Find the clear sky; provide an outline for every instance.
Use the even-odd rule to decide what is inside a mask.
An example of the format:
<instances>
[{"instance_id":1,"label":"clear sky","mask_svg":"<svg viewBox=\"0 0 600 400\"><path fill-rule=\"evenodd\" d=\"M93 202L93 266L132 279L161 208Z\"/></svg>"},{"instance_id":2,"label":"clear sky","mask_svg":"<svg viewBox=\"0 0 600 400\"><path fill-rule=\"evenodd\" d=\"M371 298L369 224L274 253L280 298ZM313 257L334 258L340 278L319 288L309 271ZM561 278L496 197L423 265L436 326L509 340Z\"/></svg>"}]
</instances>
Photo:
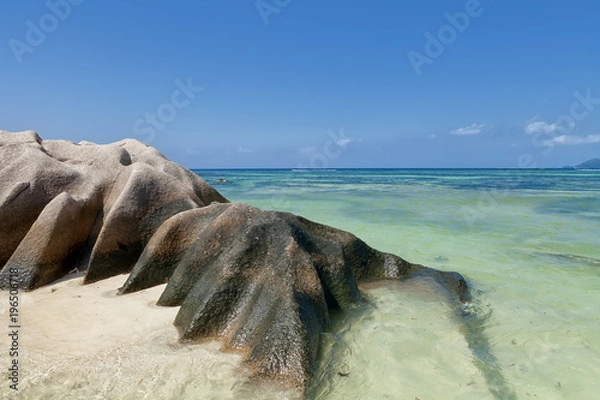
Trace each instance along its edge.
<instances>
[{"instance_id":1,"label":"clear sky","mask_svg":"<svg viewBox=\"0 0 600 400\"><path fill-rule=\"evenodd\" d=\"M175 1L135 0L24 0L2 2L0 17L0 129L15 131L33 129L45 139L85 140L106 143L133 136L156 147L168 157L190 168L285 167L325 166L332 168L355 167L559 167L576 164L600 155L600 1L513 0L375 0L370 2L341 0L217 0Z\"/></svg>"}]
</instances>

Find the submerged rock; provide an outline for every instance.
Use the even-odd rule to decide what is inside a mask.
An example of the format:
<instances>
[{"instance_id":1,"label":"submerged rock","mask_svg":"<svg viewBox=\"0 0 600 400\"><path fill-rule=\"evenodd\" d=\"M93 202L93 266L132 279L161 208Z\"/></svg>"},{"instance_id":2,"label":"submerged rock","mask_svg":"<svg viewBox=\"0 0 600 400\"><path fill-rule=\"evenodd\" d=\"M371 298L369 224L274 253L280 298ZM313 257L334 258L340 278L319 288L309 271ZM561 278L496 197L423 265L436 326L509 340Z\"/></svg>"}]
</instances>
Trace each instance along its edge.
<instances>
[{"instance_id":1,"label":"submerged rock","mask_svg":"<svg viewBox=\"0 0 600 400\"><path fill-rule=\"evenodd\" d=\"M469 300L469 289L459 273L437 271L373 249L352 234L287 213L261 210L245 204L231 203L195 174L169 161L156 150L135 140L126 140L105 146L61 141L43 141L33 131L14 134L0 131L0 268L0 287L6 288L12 283L10 269L19 268L18 283L21 288L34 289L62 277L75 268L85 272L85 283L132 271L119 293L125 294L168 282L157 304L165 306L181 306L175 322L182 340L192 341L218 338L224 341L225 348L241 352L252 376L305 390L309 382L319 351L319 335L328 328L330 309L349 310L363 301L358 284L377 280L427 277L444 287L453 301L463 303Z\"/></svg>"}]
</instances>

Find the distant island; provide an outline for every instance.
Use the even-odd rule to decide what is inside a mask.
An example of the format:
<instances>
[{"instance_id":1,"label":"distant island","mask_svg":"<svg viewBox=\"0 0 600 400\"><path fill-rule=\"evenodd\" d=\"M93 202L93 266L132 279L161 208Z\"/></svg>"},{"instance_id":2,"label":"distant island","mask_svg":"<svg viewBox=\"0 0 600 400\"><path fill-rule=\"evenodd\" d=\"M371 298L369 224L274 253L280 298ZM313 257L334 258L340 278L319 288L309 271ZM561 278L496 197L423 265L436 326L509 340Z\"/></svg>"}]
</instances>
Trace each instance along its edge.
<instances>
[{"instance_id":1,"label":"distant island","mask_svg":"<svg viewBox=\"0 0 600 400\"><path fill-rule=\"evenodd\" d=\"M577 169L600 169L600 158L596 158L589 160L575 167Z\"/></svg>"}]
</instances>

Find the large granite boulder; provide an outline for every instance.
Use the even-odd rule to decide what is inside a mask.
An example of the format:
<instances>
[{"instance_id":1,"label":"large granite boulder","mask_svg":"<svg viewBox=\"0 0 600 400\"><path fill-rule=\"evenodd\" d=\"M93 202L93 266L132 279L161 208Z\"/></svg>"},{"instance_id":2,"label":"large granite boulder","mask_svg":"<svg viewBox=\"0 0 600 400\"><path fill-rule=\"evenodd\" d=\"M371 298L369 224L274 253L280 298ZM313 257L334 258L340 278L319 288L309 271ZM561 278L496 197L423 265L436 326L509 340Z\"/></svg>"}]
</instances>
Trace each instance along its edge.
<instances>
[{"instance_id":1,"label":"large granite boulder","mask_svg":"<svg viewBox=\"0 0 600 400\"><path fill-rule=\"evenodd\" d=\"M467 302L469 294L466 283L460 274L440 271L409 263L394 255L376 251L352 234L287 213L261 210L243 203L215 204L206 207L183 212L167 220L151 239L120 292L124 294L169 282L157 304L165 306L181 306L175 321L182 340L223 339L226 349L241 351L249 369L255 377L277 380L287 386L306 387L316 362L320 334L329 326L329 309L348 310L358 306L362 300L359 283L387 279L406 279L418 276L428 277L445 288L456 303Z\"/></svg>"},{"instance_id":2,"label":"large granite boulder","mask_svg":"<svg viewBox=\"0 0 600 400\"><path fill-rule=\"evenodd\" d=\"M0 130L0 267L5 266L0 273L0 287L7 287L9 283L8 267L19 267L19 287L27 289L34 289L58 279L73 270L86 271L85 282L91 282L130 271L152 235L164 221L179 212L204 206L214 201L227 202L216 190L192 172L168 160L155 149L136 140L129 139L106 145L99 145L87 142L76 143L60 140L42 140L34 131L11 133Z\"/></svg>"},{"instance_id":3,"label":"large granite boulder","mask_svg":"<svg viewBox=\"0 0 600 400\"><path fill-rule=\"evenodd\" d=\"M195 174L169 161L156 150L133 139L107 145L44 140L32 131L12 134L0 130L0 289L17 284L24 289L34 289L60 278L73 270L85 271L84 284L132 271L119 293L125 294L168 282L157 304L165 306L181 306L175 322L182 339L193 341L216 338L223 340L225 348L241 352L252 375L302 390L306 388L315 365L319 347L319 335L328 327L330 309L350 310L362 302L360 283L378 280L424 277L446 289L451 301L461 304L469 301L469 289L459 273L437 271L373 249L352 234L287 213L261 210L241 203L231 203ZM16 283L10 270L19 270Z\"/></svg>"}]
</instances>

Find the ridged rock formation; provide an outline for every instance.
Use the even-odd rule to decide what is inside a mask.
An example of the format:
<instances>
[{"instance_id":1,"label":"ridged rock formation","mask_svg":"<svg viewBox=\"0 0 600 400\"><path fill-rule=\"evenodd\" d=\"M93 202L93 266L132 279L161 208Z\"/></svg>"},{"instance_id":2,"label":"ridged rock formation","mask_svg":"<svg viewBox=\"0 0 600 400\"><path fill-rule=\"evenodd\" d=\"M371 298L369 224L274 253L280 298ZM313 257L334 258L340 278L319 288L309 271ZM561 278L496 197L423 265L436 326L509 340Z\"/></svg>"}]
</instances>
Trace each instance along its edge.
<instances>
[{"instance_id":1,"label":"ridged rock formation","mask_svg":"<svg viewBox=\"0 0 600 400\"><path fill-rule=\"evenodd\" d=\"M287 213L261 210L242 203L218 204L183 212L166 221L153 236L120 292L124 294L169 282L157 304L165 306L181 306L175 322L183 340L218 338L224 340L226 348L242 351L249 369L257 377L279 380L286 384L305 388L316 360L320 334L329 326L329 308L347 310L357 306L362 301L358 283L386 279L405 279L417 276L429 276L449 290L457 302L468 300L468 286L459 274L438 271L410 263L396 256L374 250L352 234Z\"/></svg>"},{"instance_id":2,"label":"ridged rock formation","mask_svg":"<svg viewBox=\"0 0 600 400\"><path fill-rule=\"evenodd\" d=\"M388 279L403 279L424 276L446 288L451 300L460 303L468 301L470 292L461 274L439 271L409 263L399 257L374 250L352 234L287 213L261 210L241 203L231 203L195 174L169 161L154 149L134 140L126 140L105 146L61 141L43 141L33 131L14 134L0 131L0 268L0 287L6 288L15 283L9 270L18 268L18 285L23 288L34 289L59 278L74 269L85 271L85 283L132 271L119 293L125 294L168 282L157 304L165 306L181 306L175 322L182 340L222 339L226 348L241 352L252 375L304 390L311 377L319 349L319 335L328 328L330 308L349 310L361 302L360 282Z\"/></svg>"},{"instance_id":3,"label":"ridged rock formation","mask_svg":"<svg viewBox=\"0 0 600 400\"><path fill-rule=\"evenodd\" d=\"M192 172L168 160L156 150L136 140L128 140L106 145L83 142L78 144L66 141L43 140L34 132L11 133L0 130L0 266L6 266L0 273L0 287L6 288L9 283L8 267L19 267L19 287L32 290L60 278L75 269L86 272L85 281L91 282L130 271L152 235L165 220L179 212L207 205L214 201L227 202L216 190Z\"/></svg>"}]
</instances>

